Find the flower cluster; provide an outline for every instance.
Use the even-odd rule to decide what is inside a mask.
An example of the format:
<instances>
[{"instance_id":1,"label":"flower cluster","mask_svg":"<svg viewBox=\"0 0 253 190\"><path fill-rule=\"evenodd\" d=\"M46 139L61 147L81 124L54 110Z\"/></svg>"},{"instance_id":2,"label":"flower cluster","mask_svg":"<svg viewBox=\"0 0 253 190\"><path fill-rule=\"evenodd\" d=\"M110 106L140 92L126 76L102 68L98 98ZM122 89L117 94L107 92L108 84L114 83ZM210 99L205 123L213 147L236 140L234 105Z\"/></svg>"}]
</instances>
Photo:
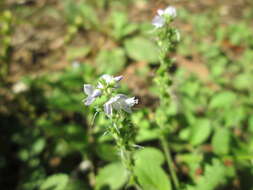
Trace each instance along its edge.
<instances>
[{"instance_id":1,"label":"flower cluster","mask_svg":"<svg viewBox=\"0 0 253 190\"><path fill-rule=\"evenodd\" d=\"M138 99L135 99L135 97L128 98L126 95L122 94L118 94L114 95L114 91L118 86L119 81L122 80L123 76L118 76L114 77L106 74L101 76L98 83L95 87L90 84L84 84L84 92L87 96L83 101L86 106L88 106L92 104L96 99L104 95L108 98L109 96L109 100L104 103L103 108L104 111L107 116L112 116L113 114L113 110L120 111L118 110L123 110L126 112L131 113L131 107L138 103Z\"/></svg>"},{"instance_id":2,"label":"flower cluster","mask_svg":"<svg viewBox=\"0 0 253 190\"><path fill-rule=\"evenodd\" d=\"M154 18L152 22L152 23L156 28L160 28L164 26L166 24L166 20L170 19L174 19L177 15L176 9L174 7L171 6L167 7L167 8L163 10L164 9L159 9L157 10L157 14Z\"/></svg>"}]
</instances>

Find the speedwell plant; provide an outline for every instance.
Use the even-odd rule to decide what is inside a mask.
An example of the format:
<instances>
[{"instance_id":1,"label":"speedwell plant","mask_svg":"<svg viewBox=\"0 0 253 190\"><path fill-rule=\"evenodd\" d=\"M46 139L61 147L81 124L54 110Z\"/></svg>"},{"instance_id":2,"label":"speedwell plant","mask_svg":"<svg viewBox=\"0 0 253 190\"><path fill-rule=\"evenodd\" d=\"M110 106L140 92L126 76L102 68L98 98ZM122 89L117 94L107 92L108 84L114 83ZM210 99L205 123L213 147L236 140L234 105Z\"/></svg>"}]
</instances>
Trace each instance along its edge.
<instances>
[{"instance_id":1,"label":"speedwell plant","mask_svg":"<svg viewBox=\"0 0 253 190\"><path fill-rule=\"evenodd\" d=\"M168 166L175 189L179 189L180 187L179 181L176 174L174 167L173 161L171 156L170 149L168 142L166 138L169 131L170 124L167 121L168 116L164 110L167 110L170 105L171 98L170 92L170 88L172 84L172 81L169 75L169 70L173 63L172 59L168 58L168 53L174 50L176 46L180 39L179 31L171 25L173 21L177 15L176 8L170 6L165 9L158 9L157 13L152 22L155 28L154 30L154 34L157 44L159 48L159 60L160 64L155 76L154 80L157 86L159 93L160 105L158 109L157 107L156 114L156 120L157 124L160 128L161 133L160 135L160 139L166 158Z\"/></svg>"},{"instance_id":2,"label":"speedwell plant","mask_svg":"<svg viewBox=\"0 0 253 190\"><path fill-rule=\"evenodd\" d=\"M128 115L132 112L131 108L138 103L138 99L134 97L129 97L124 94L117 94L117 90L120 80L124 77L118 76L114 77L110 75L105 74L100 77L96 86L92 86L91 84L84 84L84 92L87 96L84 100L84 105L88 106L94 103L95 108L96 112L94 116L98 113L102 113L107 117L111 124L106 128L106 134L110 135L114 138L121 160L123 164L126 168L128 172L129 178L129 185L134 185L138 190L139 188L133 172L134 167L133 152L135 146L134 142L135 134L135 128L130 119Z\"/></svg>"}]
</instances>

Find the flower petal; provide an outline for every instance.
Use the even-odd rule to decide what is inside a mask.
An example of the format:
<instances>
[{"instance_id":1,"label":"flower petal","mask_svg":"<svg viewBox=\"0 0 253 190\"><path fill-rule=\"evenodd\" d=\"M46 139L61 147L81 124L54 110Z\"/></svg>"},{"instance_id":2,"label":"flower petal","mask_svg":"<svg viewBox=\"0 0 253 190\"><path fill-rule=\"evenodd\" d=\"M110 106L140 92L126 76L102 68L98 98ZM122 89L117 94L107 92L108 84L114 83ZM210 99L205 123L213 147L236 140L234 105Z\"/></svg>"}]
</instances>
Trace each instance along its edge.
<instances>
[{"instance_id":1,"label":"flower petal","mask_svg":"<svg viewBox=\"0 0 253 190\"><path fill-rule=\"evenodd\" d=\"M122 109L128 113L132 113L131 106L130 108L127 104L123 104Z\"/></svg>"},{"instance_id":2,"label":"flower petal","mask_svg":"<svg viewBox=\"0 0 253 190\"><path fill-rule=\"evenodd\" d=\"M165 14L171 16L173 18L174 18L178 15L177 14L175 7L170 6L165 9L163 14Z\"/></svg>"},{"instance_id":3,"label":"flower petal","mask_svg":"<svg viewBox=\"0 0 253 190\"><path fill-rule=\"evenodd\" d=\"M94 98L89 96L85 99L84 100L84 104L87 106L91 105L94 101L96 99Z\"/></svg>"},{"instance_id":4,"label":"flower petal","mask_svg":"<svg viewBox=\"0 0 253 190\"><path fill-rule=\"evenodd\" d=\"M152 24L157 28L159 28L163 26L165 22L164 18L161 16L155 16L153 20L152 19Z\"/></svg>"},{"instance_id":5,"label":"flower petal","mask_svg":"<svg viewBox=\"0 0 253 190\"><path fill-rule=\"evenodd\" d=\"M101 96L102 95L102 91L99 89L95 89L92 94L91 97L95 98Z\"/></svg>"},{"instance_id":6,"label":"flower petal","mask_svg":"<svg viewBox=\"0 0 253 190\"><path fill-rule=\"evenodd\" d=\"M92 94L94 90L92 85L88 84L84 84L84 93L88 95L88 96Z\"/></svg>"},{"instance_id":7,"label":"flower petal","mask_svg":"<svg viewBox=\"0 0 253 190\"><path fill-rule=\"evenodd\" d=\"M123 79L123 76L117 76L113 78L115 79L114 80L117 82L118 82Z\"/></svg>"},{"instance_id":8,"label":"flower petal","mask_svg":"<svg viewBox=\"0 0 253 190\"><path fill-rule=\"evenodd\" d=\"M138 99L135 99L135 97L131 97L133 98L129 98L125 100L126 104L130 107L135 106L133 105L138 104Z\"/></svg>"},{"instance_id":9,"label":"flower petal","mask_svg":"<svg viewBox=\"0 0 253 190\"><path fill-rule=\"evenodd\" d=\"M106 115L112 115L112 105L111 104L107 102L107 103L104 104L104 111Z\"/></svg>"},{"instance_id":10,"label":"flower petal","mask_svg":"<svg viewBox=\"0 0 253 190\"><path fill-rule=\"evenodd\" d=\"M102 80L103 78L108 85L110 83L113 82L114 79L113 76L106 74L105 74L101 76Z\"/></svg>"},{"instance_id":11,"label":"flower petal","mask_svg":"<svg viewBox=\"0 0 253 190\"><path fill-rule=\"evenodd\" d=\"M158 9L157 12L158 15L160 16L164 14L164 10L162 9Z\"/></svg>"}]
</instances>

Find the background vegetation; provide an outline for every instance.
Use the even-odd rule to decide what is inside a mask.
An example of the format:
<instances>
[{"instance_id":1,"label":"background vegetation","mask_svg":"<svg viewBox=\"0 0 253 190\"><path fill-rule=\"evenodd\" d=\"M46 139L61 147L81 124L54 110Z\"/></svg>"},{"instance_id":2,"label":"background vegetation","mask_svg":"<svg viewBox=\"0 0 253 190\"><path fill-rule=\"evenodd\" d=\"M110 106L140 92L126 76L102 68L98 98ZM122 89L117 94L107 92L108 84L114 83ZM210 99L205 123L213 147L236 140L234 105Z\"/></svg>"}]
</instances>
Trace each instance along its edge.
<instances>
[{"instance_id":1,"label":"background vegetation","mask_svg":"<svg viewBox=\"0 0 253 190\"><path fill-rule=\"evenodd\" d=\"M215 0L195 1L139 0L38 0L1 0L0 5L0 177L0 187L6 190L30 190L37 189L72 190L85 189L110 190L123 189L127 179L125 171L120 162L112 140L109 136L103 135L108 122L103 118L98 116L96 124L92 126L93 109L83 105L82 100L85 96L82 89L84 83L93 83L101 74L124 75L123 90L139 98L140 102L131 117L138 130L136 143L146 148L136 151L136 172L140 183L148 190L171 190L169 173L164 161L164 155L159 143L159 131L155 120L160 119L166 122L169 130L167 140L171 148L176 170L183 188L187 190L253 190L253 39L252 34L253 2L249 0L221 1ZM154 111L159 104L157 90L152 80L158 63L157 48L151 35L153 28L150 23L158 8L163 8L169 5L177 6L178 16L174 24L180 31L182 39L176 51L169 55L174 60L174 67L168 71L174 82L171 90L172 104L166 111L168 118L157 118Z\"/></svg>"}]
</instances>

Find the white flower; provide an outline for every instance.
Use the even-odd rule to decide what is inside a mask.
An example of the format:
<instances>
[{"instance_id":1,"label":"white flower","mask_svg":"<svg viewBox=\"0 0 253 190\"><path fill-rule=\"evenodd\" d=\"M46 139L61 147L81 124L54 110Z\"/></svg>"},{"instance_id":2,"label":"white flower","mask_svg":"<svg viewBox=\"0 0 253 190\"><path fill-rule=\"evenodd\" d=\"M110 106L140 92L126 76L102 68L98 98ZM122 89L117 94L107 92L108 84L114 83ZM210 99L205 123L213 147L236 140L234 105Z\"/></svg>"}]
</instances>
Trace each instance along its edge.
<instances>
[{"instance_id":1,"label":"white flower","mask_svg":"<svg viewBox=\"0 0 253 190\"><path fill-rule=\"evenodd\" d=\"M118 110L123 110L129 113L131 113L131 107L138 103L138 99L135 99L135 97L129 98L125 95L123 94L119 94L113 97L108 101L104 104L104 112L108 115L112 115L113 111L113 109Z\"/></svg>"},{"instance_id":2,"label":"white flower","mask_svg":"<svg viewBox=\"0 0 253 190\"><path fill-rule=\"evenodd\" d=\"M167 15L173 18L175 18L177 15L176 8L171 6L168 6L165 10L161 12L158 10L160 13L161 14L157 13L161 16L164 15Z\"/></svg>"},{"instance_id":3,"label":"white flower","mask_svg":"<svg viewBox=\"0 0 253 190\"><path fill-rule=\"evenodd\" d=\"M84 104L87 106L93 103L93 102L97 97L101 96L102 93L100 89L94 89L94 87L92 85L88 84L84 84L84 93L89 96L85 99L84 100Z\"/></svg>"},{"instance_id":4,"label":"white flower","mask_svg":"<svg viewBox=\"0 0 253 190\"><path fill-rule=\"evenodd\" d=\"M106 84L109 85L115 84L116 86L114 87L117 87L117 83L121 80L122 80L123 76L118 76L114 77L110 75L106 74L105 74L100 77L100 78L105 81ZM100 82L99 82L97 87L100 89L104 88L103 84Z\"/></svg>"},{"instance_id":5,"label":"white flower","mask_svg":"<svg viewBox=\"0 0 253 190\"><path fill-rule=\"evenodd\" d=\"M158 9L157 14L159 14L155 16L152 22L153 25L157 28L163 27L165 23L166 19L165 21L165 16L170 16L168 17L175 18L177 15L177 13L175 8L171 6L167 7L167 8L163 10L164 9Z\"/></svg>"}]
</instances>

